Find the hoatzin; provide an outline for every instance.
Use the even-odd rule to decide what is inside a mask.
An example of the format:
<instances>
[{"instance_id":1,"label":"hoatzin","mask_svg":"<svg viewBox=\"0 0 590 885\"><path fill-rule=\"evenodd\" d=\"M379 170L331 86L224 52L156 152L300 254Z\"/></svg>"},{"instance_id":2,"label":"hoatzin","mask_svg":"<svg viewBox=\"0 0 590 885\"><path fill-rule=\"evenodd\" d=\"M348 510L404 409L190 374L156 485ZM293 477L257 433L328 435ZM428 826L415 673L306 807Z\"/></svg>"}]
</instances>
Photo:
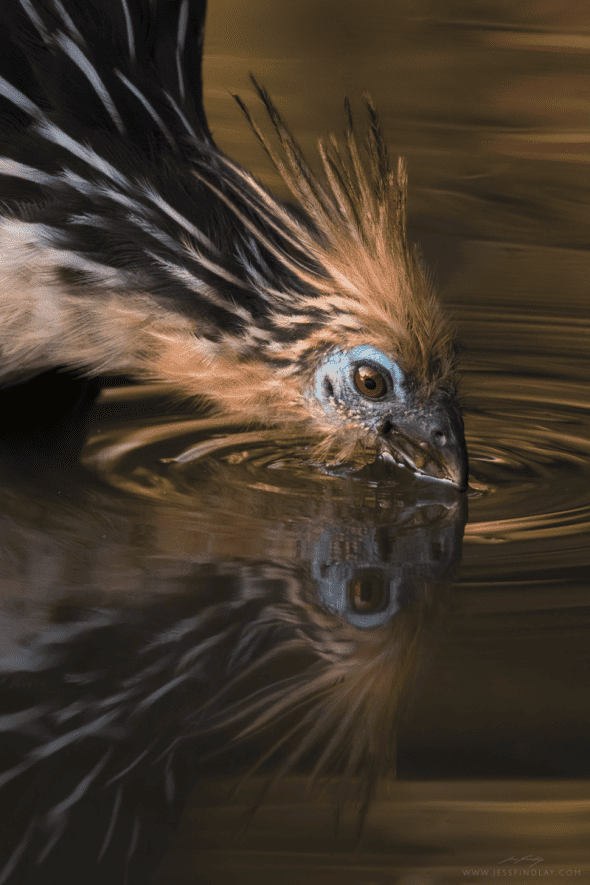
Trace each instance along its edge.
<instances>
[{"instance_id":1,"label":"hoatzin","mask_svg":"<svg viewBox=\"0 0 590 885\"><path fill-rule=\"evenodd\" d=\"M467 487L467 454L456 386L452 331L406 234L406 175L403 161L391 165L377 113L368 99L366 132L359 137L347 105L344 138L319 143L322 174L314 174L265 90L254 83L270 122L270 137L242 105L251 126L295 200L294 205L277 200L255 178L217 148L208 129L202 102L201 64L205 0L2 0L0 11L0 382L5 390L49 371L91 378L113 375L163 382L190 397L209 397L222 413L242 421L278 425L296 438L314 441L313 455L328 462L347 461L360 450L405 467L419 475Z\"/></svg>"}]
</instances>

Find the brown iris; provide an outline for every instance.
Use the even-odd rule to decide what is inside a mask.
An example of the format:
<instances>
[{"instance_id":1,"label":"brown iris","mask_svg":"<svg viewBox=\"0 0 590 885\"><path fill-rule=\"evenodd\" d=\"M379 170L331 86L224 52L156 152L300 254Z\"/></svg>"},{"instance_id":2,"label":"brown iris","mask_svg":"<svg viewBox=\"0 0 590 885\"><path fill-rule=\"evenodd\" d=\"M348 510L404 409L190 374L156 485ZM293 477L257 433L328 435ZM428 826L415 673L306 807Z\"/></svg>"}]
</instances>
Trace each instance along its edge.
<instances>
[{"instance_id":1,"label":"brown iris","mask_svg":"<svg viewBox=\"0 0 590 885\"><path fill-rule=\"evenodd\" d=\"M363 395L375 399L380 398L386 393L387 389L386 381L379 371L369 365L361 365L356 370L354 377L354 381L357 388Z\"/></svg>"}]
</instances>

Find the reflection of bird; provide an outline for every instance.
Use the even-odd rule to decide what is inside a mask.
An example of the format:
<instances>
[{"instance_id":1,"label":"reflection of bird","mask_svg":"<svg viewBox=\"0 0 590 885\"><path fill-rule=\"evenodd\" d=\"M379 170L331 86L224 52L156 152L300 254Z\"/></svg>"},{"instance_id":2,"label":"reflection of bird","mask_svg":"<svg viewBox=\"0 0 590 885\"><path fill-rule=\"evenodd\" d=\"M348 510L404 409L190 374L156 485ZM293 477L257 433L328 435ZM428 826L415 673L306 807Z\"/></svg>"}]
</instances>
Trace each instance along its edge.
<instances>
[{"instance_id":1,"label":"reflection of bird","mask_svg":"<svg viewBox=\"0 0 590 885\"><path fill-rule=\"evenodd\" d=\"M316 455L343 461L360 446L426 475L467 486L467 460L461 416L456 398L451 333L422 269L406 240L406 178L403 162L391 169L377 114L369 101L367 137L359 140L348 111L344 141L320 148L324 177L315 177L264 90L256 88L273 125L274 147L250 117L250 123L299 205L296 211L275 199L248 174L214 147L201 103L201 54L205 0L4 0L0 13L0 69L2 248L1 361L5 386L48 370L63 369L88 375L113 374L168 382L189 395L207 395L228 413L250 421L274 421L303 436L317 438Z\"/></svg>"},{"instance_id":2,"label":"reflection of bird","mask_svg":"<svg viewBox=\"0 0 590 885\"><path fill-rule=\"evenodd\" d=\"M225 565L206 564L188 593L129 608L103 607L92 610L68 602L53 611L53 623L26 646L0 661L2 688L0 711L0 805L3 815L0 855L0 885L63 883L146 883L159 860L167 839L194 783L210 777L236 778L262 772L264 781L248 819L273 787L313 754L310 783L333 782L335 824L344 809L354 809L359 835L378 782L395 768L397 726L409 700L408 693L420 665L429 628L441 616L441 594L426 587L421 597L376 631L355 630L342 619L319 610L291 573L273 565Z\"/></svg>"},{"instance_id":3,"label":"reflection of bird","mask_svg":"<svg viewBox=\"0 0 590 885\"><path fill-rule=\"evenodd\" d=\"M199 512L194 511L194 483L178 475L158 493L175 507L152 506L94 485L74 498L55 494L53 478L33 488L4 475L0 544L0 574L3 589L0 667L0 885L146 883L192 785L218 775L225 779L262 777L249 813L265 801L266 791L294 773L308 772L319 789L332 791L335 822L341 814L345 836L350 811L360 832L377 785L395 769L397 728L423 660L429 661L448 602L447 572L458 561L468 499L442 484L417 484L411 505L386 483L376 489L366 482L337 483L340 493L317 500L323 479L312 473L300 478L295 516L290 473L278 471L271 487L236 482L234 466L219 460L219 471L199 484Z\"/></svg>"}]
</instances>

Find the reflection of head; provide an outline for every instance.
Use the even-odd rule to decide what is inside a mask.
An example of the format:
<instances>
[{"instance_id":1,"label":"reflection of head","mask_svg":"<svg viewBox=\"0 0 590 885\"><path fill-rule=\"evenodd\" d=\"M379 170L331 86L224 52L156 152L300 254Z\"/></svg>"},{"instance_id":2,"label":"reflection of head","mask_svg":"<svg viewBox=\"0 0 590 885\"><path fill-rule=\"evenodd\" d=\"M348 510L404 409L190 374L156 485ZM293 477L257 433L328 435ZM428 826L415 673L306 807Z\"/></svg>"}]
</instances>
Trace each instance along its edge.
<instances>
[{"instance_id":1,"label":"reflection of head","mask_svg":"<svg viewBox=\"0 0 590 885\"><path fill-rule=\"evenodd\" d=\"M340 614L352 625L361 629L371 629L387 623L413 598L419 585L441 581L460 559L462 537L464 525L464 508L434 504L428 499L422 505L404 509L386 523L376 524L368 519L332 523L324 526L319 534L311 532L305 548L318 603L330 611Z\"/></svg>"}]
</instances>

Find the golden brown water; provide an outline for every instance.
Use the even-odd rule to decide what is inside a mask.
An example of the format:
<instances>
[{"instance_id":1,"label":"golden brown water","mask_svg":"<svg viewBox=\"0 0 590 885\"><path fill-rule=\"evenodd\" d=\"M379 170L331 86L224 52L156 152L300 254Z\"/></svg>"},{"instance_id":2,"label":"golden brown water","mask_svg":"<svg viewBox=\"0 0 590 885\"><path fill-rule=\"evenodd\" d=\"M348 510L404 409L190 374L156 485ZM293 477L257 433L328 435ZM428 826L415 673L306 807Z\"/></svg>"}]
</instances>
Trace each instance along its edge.
<instances>
[{"instance_id":1,"label":"golden brown water","mask_svg":"<svg viewBox=\"0 0 590 885\"><path fill-rule=\"evenodd\" d=\"M125 679L144 672L134 661L136 636L171 655L169 672L148 678L125 741L130 753L104 763L111 778L154 741L171 742L170 731L182 732L194 706L200 717L184 767L165 769L154 750L140 778L185 781L190 798L172 841L148 854L160 828L143 823L133 783L129 821L141 818L147 867L127 881L166 883L330 883L427 885L495 878L590 879L590 359L588 295L590 272L590 14L586 3L470 3L303 0L287 3L210 0L204 72L207 114L218 145L281 192L230 95L235 90L252 105L249 70L266 85L308 153L321 133L339 128L344 95L360 109L363 88L374 94L393 150L409 160L411 226L456 321L463 352L462 387L471 479L467 497L400 477L344 475L312 467L280 434L221 424L206 414L188 416L142 388L109 391L97 405L81 470L33 487L6 475L2 524L3 648L9 691L16 692L14 673L44 673L16 680L29 702L60 709L89 701L52 682L56 672L115 698ZM30 872L22 882L119 881L129 836L107 871L87 872L84 847L76 866L58 855L51 873ZM60 748L53 770L32 774L24 792L46 796L67 769L88 771L100 758ZM112 804L105 776L88 793L87 826L106 829ZM357 789L371 771L378 780L360 843L355 839ZM100 614L106 638L98 651L85 652L87 623ZM239 840L237 835L270 776L290 761ZM119 741L128 701L103 703L118 712L101 741ZM231 786L262 760L261 766L228 801ZM44 651L21 642L40 632ZM341 826L333 836L333 808L342 807ZM180 680L188 671L196 686L185 693ZM319 694L304 694L314 678L322 682ZM306 792L307 778L318 764L317 783ZM81 639L70 639L71 622L81 625ZM29 802L40 817L46 800ZM335 776L321 793L325 771ZM20 733L33 742L31 724Z\"/></svg>"}]
</instances>

